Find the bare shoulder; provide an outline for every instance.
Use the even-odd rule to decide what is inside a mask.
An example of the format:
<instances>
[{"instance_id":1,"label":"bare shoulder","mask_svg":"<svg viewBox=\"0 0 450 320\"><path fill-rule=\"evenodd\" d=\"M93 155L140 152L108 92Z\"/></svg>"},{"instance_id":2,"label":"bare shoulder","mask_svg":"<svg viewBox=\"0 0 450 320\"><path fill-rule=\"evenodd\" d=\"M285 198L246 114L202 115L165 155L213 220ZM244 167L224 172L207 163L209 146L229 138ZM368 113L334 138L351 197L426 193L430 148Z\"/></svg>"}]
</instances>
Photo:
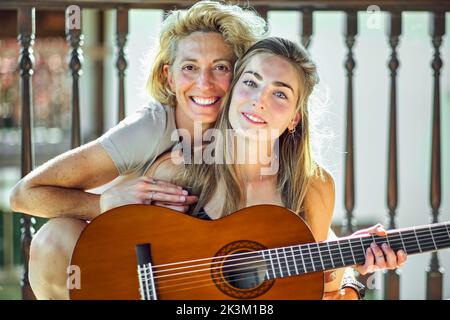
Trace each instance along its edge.
<instances>
[{"instance_id":1,"label":"bare shoulder","mask_svg":"<svg viewBox=\"0 0 450 320\"><path fill-rule=\"evenodd\" d=\"M321 241L327 239L328 233L331 223L334 210L335 198L335 187L334 180L331 174L323 168L319 168L317 175L311 178L305 198L305 218L313 233L317 241Z\"/></svg>"},{"instance_id":2,"label":"bare shoulder","mask_svg":"<svg viewBox=\"0 0 450 320\"><path fill-rule=\"evenodd\" d=\"M334 200L335 192L335 185L333 177L325 168L319 167L317 171L317 175L313 176L310 180L306 197L306 201L317 203L318 200L321 203L326 204L332 200Z\"/></svg>"}]
</instances>

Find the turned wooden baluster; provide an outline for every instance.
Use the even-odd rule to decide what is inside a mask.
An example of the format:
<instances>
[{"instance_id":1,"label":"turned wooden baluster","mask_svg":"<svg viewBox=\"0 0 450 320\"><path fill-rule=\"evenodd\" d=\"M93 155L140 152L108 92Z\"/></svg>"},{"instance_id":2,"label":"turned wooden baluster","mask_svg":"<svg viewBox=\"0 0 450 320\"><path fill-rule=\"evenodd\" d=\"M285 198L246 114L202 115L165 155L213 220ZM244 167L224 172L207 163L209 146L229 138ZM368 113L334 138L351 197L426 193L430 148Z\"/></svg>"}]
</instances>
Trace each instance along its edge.
<instances>
[{"instance_id":1,"label":"turned wooden baluster","mask_svg":"<svg viewBox=\"0 0 450 320\"><path fill-rule=\"evenodd\" d=\"M313 33L313 13L311 9L303 9L302 12L302 31L301 42L303 46L307 49L309 48L311 42L311 38Z\"/></svg>"},{"instance_id":2,"label":"turned wooden baluster","mask_svg":"<svg viewBox=\"0 0 450 320\"><path fill-rule=\"evenodd\" d=\"M356 64L353 57L353 47L355 42L355 38L357 34L357 12L346 12L345 37L346 44L348 51L345 66L347 74L347 109L346 132L346 147L345 170L345 198L346 218L343 227L343 234L349 234L354 232L355 228L355 224L353 214L355 199L354 157L353 120L353 72Z\"/></svg>"},{"instance_id":3,"label":"turned wooden baluster","mask_svg":"<svg viewBox=\"0 0 450 320\"><path fill-rule=\"evenodd\" d=\"M95 117L94 115L95 123L95 137L98 137L102 135L104 131L104 92L103 88L104 80L105 37L105 29L104 25L105 19L105 13L103 10L99 10L96 15L97 25L97 38L96 45L98 49L101 54L96 53L94 60L94 66L95 70L94 79L95 83L94 84L95 88L94 103Z\"/></svg>"},{"instance_id":4,"label":"turned wooden baluster","mask_svg":"<svg viewBox=\"0 0 450 320\"><path fill-rule=\"evenodd\" d=\"M396 49L398 45L401 32L401 12L390 12L387 22L387 33L389 37L389 42L391 49L391 56L388 64L390 71L391 80L390 95L389 137L388 168L387 203L389 210L389 229L396 229L396 212L398 201L397 164L397 113L396 84L397 70L399 66ZM384 292L385 299L394 300L399 299L399 275L398 270L388 270L385 275L384 279L385 283Z\"/></svg>"},{"instance_id":5,"label":"turned wooden baluster","mask_svg":"<svg viewBox=\"0 0 450 320\"><path fill-rule=\"evenodd\" d=\"M430 196L430 202L432 210L432 219L433 223L438 222L438 218L441 201L441 149L440 136L441 132L440 127L440 73L443 63L440 57L440 48L442 41L442 37L445 33L445 12L431 13L430 33L434 50L434 56L431 65L434 75L433 115L431 163ZM427 290L426 297L433 300L442 299L443 285L443 274L440 265L437 252L432 252L431 257L430 264L426 271L427 277Z\"/></svg>"},{"instance_id":6,"label":"turned wooden baluster","mask_svg":"<svg viewBox=\"0 0 450 320\"><path fill-rule=\"evenodd\" d=\"M34 156L32 138L33 109L32 104L32 83L31 79L33 74L34 58L32 46L33 46L35 37L35 8L18 8L18 39L21 45L19 60L20 78L21 106L21 124L22 128L21 155L21 173L23 177L29 173L34 167ZM24 267L21 279L22 298L26 300L36 299L30 286L28 276L28 266L30 245L35 231L34 229L35 219L27 215L23 214L20 220L21 228L21 250Z\"/></svg>"},{"instance_id":7,"label":"turned wooden baluster","mask_svg":"<svg viewBox=\"0 0 450 320\"><path fill-rule=\"evenodd\" d=\"M258 6L256 9L260 16L268 23L268 16L269 8L264 6Z\"/></svg>"},{"instance_id":8,"label":"turned wooden baluster","mask_svg":"<svg viewBox=\"0 0 450 320\"><path fill-rule=\"evenodd\" d=\"M118 73L119 88L118 107L118 122L125 118L125 70L127 67L127 63L126 56L124 48L127 40L128 30L128 9L124 8L118 8L116 16L116 32L117 54L117 58L116 65Z\"/></svg>"},{"instance_id":9,"label":"turned wooden baluster","mask_svg":"<svg viewBox=\"0 0 450 320\"><path fill-rule=\"evenodd\" d=\"M69 58L69 66L72 76L72 97L71 101L72 113L72 123L71 144L71 148L75 148L81 145L80 113L80 101L79 82L79 78L82 74L83 54L81 47L84 42L84 36L81 30L81 9L76 6L71 6L66 9L66 38L72 49Z\"/></svg>"}]
</instances>

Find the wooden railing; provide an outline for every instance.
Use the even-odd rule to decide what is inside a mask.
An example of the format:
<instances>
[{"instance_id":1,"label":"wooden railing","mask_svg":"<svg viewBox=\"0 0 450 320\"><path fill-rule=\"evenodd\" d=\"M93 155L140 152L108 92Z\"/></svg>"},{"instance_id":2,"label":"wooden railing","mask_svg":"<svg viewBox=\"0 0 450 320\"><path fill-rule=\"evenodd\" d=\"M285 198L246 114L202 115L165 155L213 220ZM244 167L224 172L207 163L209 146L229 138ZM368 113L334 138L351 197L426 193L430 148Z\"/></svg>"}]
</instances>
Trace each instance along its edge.
<instances>
[{"instance_id":1,"label":"wooden railing","mask_svg":"<svg viewBox=\"0 0 450 320\"><path fill-rule=\"evenodd\" d=\"M434 50L431 64L434 74L434 92L432 104L433 116L431 161L430 202L433 223L438 221L441 202L440 89L440 75L442 64L440 48L445 30L445 12L450 11L450 1L438 0L409 0L399 1L377 0L376 5L383 11L388 12L387 33L391 54L388 64L390 72L390 113L387 184L387 202L390 228L396 228L397 205L398 201L397 154L397 71L399 64L397 49L402 31L402 11L428 11L432 17L429 32ZM141 8L169 10L175 8L184 8L192 5L195 1L180 1L122 0L98 1L84 0L78 1L66 0L27 1L0 1L0 9L13 9L17 11L18 19L17 33L21 48L19 65L20 71L22 118L22 155L21 164L23 177L33 169L33 156L31 127L32 119L32 96L31 77L33 73L33 56L32 49L35 37L35 10L65 10L68 6L76 5L82 8L113 9L117 11L116 47L118 52L116 65L119 82L118 119L123 119L125 115L125 89L124 85L127 62L124 52L128 31L128 13L130 8ZM344 234L354 232L355 169L354 165L353 76L356 63L353 54L353 49L358 32L357 11L366 11L373 4L373 0L346 0L282 1L261 0L248 2L265 18L270 10L293 10L302 12L301 33L298 38L307 48L313 38L313 12L330 10L344 11L346 15L345 36L347 55L344 65L346 70L347 83L346 100L347 107L346 130L345 185L344 201L346 212L346 221L344 227ZM66 30L67 40L70 44L70 68L72 80L72 148L80 146L80 95L78 83L82 68L83 54L82 50L83 40L82 29L74 29ZM442 299L443 279L437 253L433 253L427 273L427 299ZM24 261L28 261L30 243L33 236L33 223L29 216L23 214L22 223L22 251ZM388 271L385 276L385 299L398 299L400 290L399 277L395 271ZM23 299L34 298L28 282L28 270L26 262L22 286Z\"/></svg>"}]
</instances>

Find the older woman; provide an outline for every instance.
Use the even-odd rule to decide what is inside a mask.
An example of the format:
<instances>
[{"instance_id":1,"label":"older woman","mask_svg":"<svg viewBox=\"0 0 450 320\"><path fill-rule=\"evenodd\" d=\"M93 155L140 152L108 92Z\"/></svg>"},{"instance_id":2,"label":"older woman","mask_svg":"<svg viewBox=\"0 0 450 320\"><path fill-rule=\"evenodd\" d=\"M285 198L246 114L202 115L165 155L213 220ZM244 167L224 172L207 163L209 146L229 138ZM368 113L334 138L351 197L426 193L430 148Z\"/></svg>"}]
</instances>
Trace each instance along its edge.
<instances>
[{"instance_id":1,"label":"older woman","mask_svg":"<svg viewBox=\"0 0 450 320\"><path fill-rule=\"evenodd\" d=\"M203 0L184 12L173 10L163 23L159 43L160 47L147 85L154 99L149 105L130 116L96 140L60 155L34 170L17 183L12 191L10 201L12 210L50 219L35 236L31 245L29 267L30 284L38 299L68 299L68 290L66 286L66 272L74 246L81 232L87 223L109 207L133 203L145 203L149 201L163 201L166 206L181 210L196 201L195 197L188 196L186 191L170 183L141 177L157 156L171 147L175 142L170 139L172 132L178 128L192 133L194 121L202 122L205 130L216 121L221 103L231 83L234 62L255 42L266 35L266 23L252 11L246 11L237 6ZM87 191L110 182L119 176L124 177L118 187L104 197ZM47 265L52 260L52 267Z\"/></svg>"}]
</instances>

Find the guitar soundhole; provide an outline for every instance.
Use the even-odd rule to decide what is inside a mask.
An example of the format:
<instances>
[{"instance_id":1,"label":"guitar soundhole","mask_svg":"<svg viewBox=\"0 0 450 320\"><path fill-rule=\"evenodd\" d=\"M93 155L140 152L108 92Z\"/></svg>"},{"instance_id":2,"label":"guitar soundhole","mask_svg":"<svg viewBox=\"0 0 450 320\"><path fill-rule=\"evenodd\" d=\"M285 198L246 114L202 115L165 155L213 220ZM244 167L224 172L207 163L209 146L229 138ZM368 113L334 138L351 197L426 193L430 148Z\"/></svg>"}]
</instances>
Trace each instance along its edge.
<instances>
[{"instance_id":1,"label":"guitar soundhole","mask_svg":"<svg viewBox=\"0 0 450 320\"><path fill-rule=\"evenodd\" d=\"M231 255L224 261L223 268L223 275L224 277L230 285L238 289L252 289L257 287L264 282L264 278L266 271L266 267L259 257L255 256L251 251L245 251L241 250Z\"/></svg>"},{"instance_id":2,"label":"guitar soundhole","mask_svg":"<svg viewBox=\"0 0 450 320\"><path fill-rule=\"evenodd\" d=\"M273 284L274 280L265 280L266 270L266 264L261 257L262 256L255 251L267 249L260 244L252 241L244 240L240 240L229 244L217 252L216 257L213 264L215 267L211 269L211 275L217 287L224 293L234 298L243 299L250 299L261 295L268 291Z\"/></svg>"}]
</instances>

